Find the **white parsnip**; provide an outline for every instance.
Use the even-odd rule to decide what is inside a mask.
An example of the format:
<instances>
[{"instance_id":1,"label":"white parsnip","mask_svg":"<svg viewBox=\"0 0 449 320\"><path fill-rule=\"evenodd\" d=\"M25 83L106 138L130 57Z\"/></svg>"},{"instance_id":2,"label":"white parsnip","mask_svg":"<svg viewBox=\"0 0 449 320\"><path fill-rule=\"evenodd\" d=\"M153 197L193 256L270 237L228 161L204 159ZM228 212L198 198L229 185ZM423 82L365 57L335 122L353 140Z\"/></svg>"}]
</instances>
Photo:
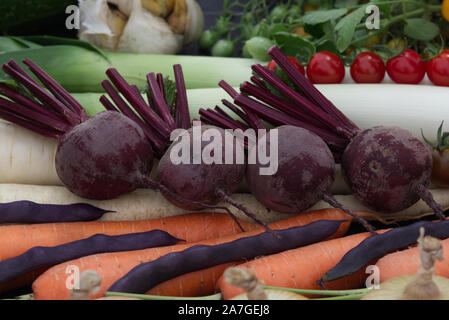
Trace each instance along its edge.
<instances>
[{"instance_id":1,"label":"white parsnip","mask_svg":"<svg viewBox=\"0 0 449 320\"><path fill-rule=\"evenodd\" d=\"M7 183L31 184L48 185L60 185L61 183L56 171L54 163L54 158L57 146L57 142L53 139L44 137L7 122L0 121L0 183Z\"/></svg>"},{"instance_id":2,"label":"white parsnip","mask_svg":"<svg viewBox=\"0 0 449 320\"><path fill-rule=\"evenodd\" d=\"M87 200L74 195L63 186L40 186L32 185L0 184L0 203L11 202L21 200L27 200L39 203L64 204L79 203L89 203L101 208L116 211L104 214L101 220L106 221L127 221L153 219L178 215L188 213L187 211L178 208L171 204L158 192L145 189L140 189L116 199L103 201ZM336 199L346 207L355 211L363 211L367 219L376 219L385 222L391 222L410 219L415 219L422 216L431 214L430 208L422 201L403 211L390 215L376 214L365 207L351 195L336 195ZM260 219L267 223L278 221L292 216L268 210L250 194L239 193L232 196L233 199L246 207ZM449 189L435 189L431 191L436 201L446 208L449 207ZM225 206L239 218L246 221L251 221L244 213L226 204L218 205ZM330 207L325 202L321 202L308 210L308 211Z\"/></svg>"}]
</instances>

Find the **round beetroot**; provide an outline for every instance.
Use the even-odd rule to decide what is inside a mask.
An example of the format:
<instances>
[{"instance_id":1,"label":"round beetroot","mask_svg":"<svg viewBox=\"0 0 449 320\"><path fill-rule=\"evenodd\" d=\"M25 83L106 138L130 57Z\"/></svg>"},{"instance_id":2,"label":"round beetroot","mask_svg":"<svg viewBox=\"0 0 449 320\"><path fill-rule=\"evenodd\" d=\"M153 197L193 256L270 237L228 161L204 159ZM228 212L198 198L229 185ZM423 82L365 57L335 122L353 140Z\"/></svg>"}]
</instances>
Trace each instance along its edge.
<instances>
[{"instance_id":1,"label":"round beetroot","mask_svg":"<svg viewBox=\"0 0 449 320\"><path fill-rule=\"evenodd\" d=\"M62 137L59 143L55 157L56 170L61 180L68 189L81 197L99 200L111 199L132 191L142 185L142 176L149 176L152 168L153 160L152 148L142 129L132 120L120 113L111 111L105 111L76 126Z\"/></svg>"},{"instance_id":2,"label":"round beetroot","mask_svg":"<svg viewBox=\"0 0 449 320\"><path fill-rule=\"evenodd\" d=\"M329 193L334 180L335 170L335 164L333 156L329 148L323 140L312 132L302 128L288 125L277 127L278 135L278 141L273 141L278 144L278 171L273 175L260 175L259 171L262 166L259 162L255 164L248 164L247 175L248 186L256 199L269 209L284 213L299 213L309 208L322 199L323 195ZM257 150L253 147L250 151L249 160ZM267 144L274 142L270 140L270 135L267 135Z\"/></svg>"},{"instance_id":3,"label":"round beetroot","mask_svg":"<svg viewBox=\"0 0 449 320\"><path fill-rule=\"evenodd\" d=\"M396 127L387 127L379 126L359 132L350 143L343 154L341 164L345 179L355 196L366 206L378 212L390 213L404 210L420 200L419 186L427 187L430 183L432 168L432 158L429 149L418 139L406 130Z\"/></svg>"},{"instance_id":4,"label":"round beetroot","mask_svg":"<svg viewBox=\"0 0 449 320\"><path fill-rule=\"evenodd\" d=\"M172 158L172 153L180 147L178 144L183 143L183 139L174 142L163 156L160 161L157 169L156 178L158 182L168 188L170 191L186 200L193 201L198 203L214 205L223 200L223 193L229 196L235 192L243 178L245 173L245 164L225 164L225 154L226 150L233 152L235 149L235 138L232 139L232 144L225 139L225 131L219 127L201 125L201 132L203 133L210 129L215 130L219 134L221 138L217 140L213 140L209 142L201 141L199 153L196 154L201 161L198 165L194 163L193 134L194 127L181 134L180 138L188 136L190 143L190 152L187 163L175 164ZM202 156L204 148L213 144L218 144L219 149L221 145L221 163L214 163L208 164L203 161ZM164 196L171 202L177 206L189 210L196 210L205 208L197 204L181 201L169 194L163 192Z\"/></svg>"}]
</instances>

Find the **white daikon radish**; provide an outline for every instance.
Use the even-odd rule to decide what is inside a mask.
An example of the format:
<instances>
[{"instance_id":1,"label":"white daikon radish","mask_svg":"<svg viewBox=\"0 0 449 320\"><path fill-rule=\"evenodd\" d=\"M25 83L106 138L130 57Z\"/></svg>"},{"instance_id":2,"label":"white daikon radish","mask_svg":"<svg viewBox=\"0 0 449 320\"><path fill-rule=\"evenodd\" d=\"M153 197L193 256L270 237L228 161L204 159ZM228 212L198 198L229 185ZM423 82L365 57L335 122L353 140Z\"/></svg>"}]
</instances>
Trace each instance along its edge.
<instances>
[{"instance_id":1,"label":"white daikon radish","mask_svg":"<svg viewBox=\"0 0 449 320\"><path fill-rule=\"evenodd\" d=\"M101 208L116 211L104 214L101 220L106 221L121 221L154 219L184 214L189 212L178 208L171 204L158 192L146 189L140 189L116 199L101 201L83 199L73 194L64 187L60 186L40 186L32 185L0 184L0 203L4 203L22 200L27 200L39 203L61 204L82 203L88 203ZM410 219L415 219L424 215L432 214L430 208L422 201L403 211L389 215L376 214L365 207L351 195L335 195L336 199L345 207L354 211L362 211L367 219L374 219L386 222L391 222ZM264 222L269 223L288 218L292 215L269 211L250 194L239 193L232 196L234 200L242 204ZM435 200L445 208L449 207L449 189L435 189L431 191ZM244 213L224 203L220 203L219 206L225 206L239 218L249 222L253 222ZM308 211L324 208L329 208L327 204L320 202ZM225 212L221 210L214 210L218 212ZM208 208L208 212L214 211Z\"/></svg>"},{"instance_id":2,"label":"white daikon radish","mask_svg":"<svg viewBox=\"0 0 449 320\"><path fill-rule=\"evenodd\" d=\"M54 158L56 150L57 144L56 140L44 137L7 122L0 121L0 183L11 183L45 185L62 185L56 171Z\"/></svg>"}]
</instances>

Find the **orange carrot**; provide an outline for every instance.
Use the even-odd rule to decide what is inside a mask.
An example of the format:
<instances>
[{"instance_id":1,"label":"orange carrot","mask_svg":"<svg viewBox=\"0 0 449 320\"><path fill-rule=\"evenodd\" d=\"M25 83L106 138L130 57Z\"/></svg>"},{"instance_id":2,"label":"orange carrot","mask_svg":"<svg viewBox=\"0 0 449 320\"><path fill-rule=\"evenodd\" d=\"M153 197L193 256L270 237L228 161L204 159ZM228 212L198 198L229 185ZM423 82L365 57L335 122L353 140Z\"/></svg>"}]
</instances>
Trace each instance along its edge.
<instances>
[{"instance_id":1,"label":"orange carrot","mask_svg":"<svg viewBox=\"0 0 449 320\"><path fill-rule=\"evenodd\" d=\"M187 242L196 242L234 234L242 232L234 221L228 214L214 213L193 213L160 219L136 221L112 222L97 221L89 222L60 223L16 225L8 225L0 226L0 241L1 245L0 254L0 260L4 260L19 255L36 246L55 246L69 242L87 238L96 234L117 235L142 232L158 229L165 231L176 237L184 240ZM239 221L245 230L251 231L257 228L255 224Z\"/></svg>"},{"instance_id":2,"label":"orange carrot","mask_svg":"<svg viewBox=\"0 0 449 320\"><path fill-rule=\"evenodd\" d=\"M136 221L110 222L99 221L87 222L11 225L0 226L0 261L17 256L36 246L55 246L74 241L87 238L96 234L117 235L142 232L158 229L168 232L178 238L183 239L187 242L196 242L241 233L240 229L235 222L228 214L218 213L193 213L160 219ZM42 269L20 277L12 282L0 285L0 293L31 284L45 269ZM238 221L246 231L251 231L258 228L256 224Z\"/></svg>"},{"instance_id":3,"label":"orange carrot","mask_svg":"<svg viewBox=\"0 0 449 320\"><path fill-rule=\"evenodd\" d=\"M70 291L66 286L66 281L69 276L66 271L69 266L78 266L80 274L86 270L95 270L103 279L99 292L91 297L94 298L101 297L112 284L140 263L151 261L169 253L181 251L198 244L213 245L229 242L240 238L252 236L264 232L263 228L258 227L256 230L206 241L202 241L195 243L127 252L109 253L94 255L70 261L51 268L39 277L33 284L33 289L36 299L69 299ZM218 266L184 275L161 284L152 289L152 293L158 292L173 296L185 296L198 293L207 294L213 293L216 280L221 276L226 266ZM339 220L348 218L344 213L336 209L326 209L296 216L269 225L273 229L281 229L308 224L314 221L326 219ZM335 237L343 235L349 227L349 222L341 225Z\"/></svg>"},{"instance_id":4,"label":"orange carrot","mask_svg":"<svg viewBox=\"0 0 449 320\"><path fill-rule=\"evenodd\" d=\"M416 274L421 265L419 249L416 247L408 249L389 254L378 260L376 265L379 269L380 283L392 278L404 275ZM438 276L449 277L449 239L442 240L444 261L436 261L434 267L434 274Z\"/></svg>"},{"instance_id":5,"label":"orange carrot","mask_svg":"<svg viewBox=\"0 0 449 320\"><path fill-rule=\"evenodd\" d=\"M337 264L340 260L348 251L356 246L370 235L369 233L362 233L340 238L334 239L287 251L277 254L259 258L240 265L240 267L250 268L254 271L256 276L268 286L272 286L292 288L317 290L322 289L316 282L324 273ZM363 283L365 276L361 271L350 276L327 283L325 288L339 290L359 288ZM239 294L244 293L242 289L231 285L225 282L223 276L218 281L217 286L225 299L229 299Z\"/></svg>"}]
</instances>

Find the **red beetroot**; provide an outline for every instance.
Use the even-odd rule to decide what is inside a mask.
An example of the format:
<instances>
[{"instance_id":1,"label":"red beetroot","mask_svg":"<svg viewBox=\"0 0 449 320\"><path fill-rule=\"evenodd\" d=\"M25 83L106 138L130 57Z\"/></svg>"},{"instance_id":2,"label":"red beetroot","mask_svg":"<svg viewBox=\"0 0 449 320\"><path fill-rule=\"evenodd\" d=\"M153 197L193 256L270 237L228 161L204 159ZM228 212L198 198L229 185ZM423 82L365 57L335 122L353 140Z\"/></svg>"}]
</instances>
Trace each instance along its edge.
<instances>
[{"instance_id":1,"label":"red beetroot","mask_svg":"<svg viewBox=\"0 0 449 320\"><path fill-rule=\"evenodd\" d=\"M397 127L386 127L378 126L363 131L356 135L344 152L341 163L344 176L347 183L356 196L368 207L380 212L385 212L389 213L404 210L417 202L420 198L419 186L429 186L432 168L432 158L428 148L408 131Z\"/></svg>"},{"instance_id":2,"label":"red beetroot","mask_svg":"<svg viewBox=\"0 0 449 320\"><path fill-rule=\"evenodd\" d=\"M153 154L151 146L142 129L130 119L117 112L105 111L78 125L61 137L55 157L56 170L62 182L74 193L82 197L100 200L111 199L130 192L143 185L143 178L148 176L151 172L153 163Z\"/></svg>"},{"instance_id":3,"label":"red beetroot","mask_svg":"<svg viewBox=\"0 0 449 320\"><path fill-rule=\"evenodd\" d=\"M2 67L5 72L12 77L32 94L33 98L4 85L0 86L0 93L10 100L0 98L0 117L42 135L52 137L59 141L58 147L55 157L56 170L61 180L70 191L82 197L101 200L114 198L120 195L134 190L141 185L144 177L148 175L151 169L153 160L151 144L139 126L125 116L116 112L105 111L89 119L81 105L64 89L35 64L28 60L23 61L52 94L45 90L35 81L16 63L12 61Z\"/></svg>"},{"instance_id":4,"label":"red beetroot","mask_svg":"<svg viewBox=\"0 0 449 320\"><path fill-rule=\"evenodd\" d=\"M384 127L378 127L362 131L346 117L309 82L301 73L290 67L287 57L277 47L273 47L268 52L308 100L315 104L312 110L322 110L326 112L318 117L322 122L329 121L330 115L336 125L346 129L333 133L337 137L342 137L348 141L344 149L340 149L337 154L342 156L342 165L346 180L354 193L360 201L378 212L396 212L407 208L415 203L421 198L429 205L440 218L444 219L443 208L436 203L427 189L431 178L432 164L430 150L410 133L403 129ZM324 138L327 143L334 141Z\"/></svg>"},{"instance_id":5,"label":"red beetroot","mask_svg":"<svg viewBox=\"0 0 449 320\"><path fill-rule=\"evenodd\" d=\"M321 200L323 194L329 194L334 180L335 170L335 162L331 152L326 144L320 137L305 129L298 127L285 125L277 128L278 134L278 171L273 175L259 175L259 169L264 166L259 163L248 165L247 178L248 185L253 195L265 206L275 211L287 213L297 213L306 210ZM256 150L253 146L249 152L249 158L255 157ZM270 145L270 135L267 135L267 144Z\"/></svg>"}]
</instances>

